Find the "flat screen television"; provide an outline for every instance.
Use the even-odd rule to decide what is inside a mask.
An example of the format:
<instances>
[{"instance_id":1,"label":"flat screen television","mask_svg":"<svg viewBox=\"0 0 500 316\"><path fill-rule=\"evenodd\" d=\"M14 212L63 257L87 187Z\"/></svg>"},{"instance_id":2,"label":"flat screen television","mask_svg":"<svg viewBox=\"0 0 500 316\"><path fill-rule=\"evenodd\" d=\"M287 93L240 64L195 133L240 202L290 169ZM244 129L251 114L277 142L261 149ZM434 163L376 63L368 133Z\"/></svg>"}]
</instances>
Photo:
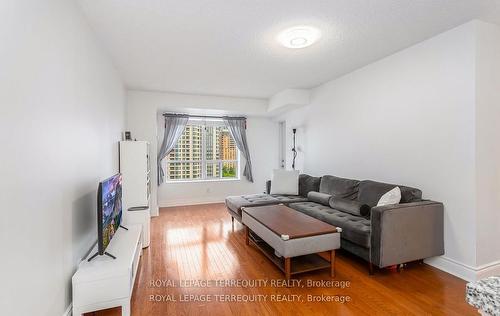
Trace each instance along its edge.
<instances>
[{"instance_id":1,"label":"flat screen television","mask_svg":"<svg viewBox=\"0 0 500 316\"><path fill-rule=\"evenodd\" d=\"M91 257L89 261L97 255L107 255L114 258L112 254L107 253L106 249L116 232L121 225L122 215L122 178L121 174L117 174L99 183L97 198L98 249L98 253Z\"/></svg>"}]
</instances>

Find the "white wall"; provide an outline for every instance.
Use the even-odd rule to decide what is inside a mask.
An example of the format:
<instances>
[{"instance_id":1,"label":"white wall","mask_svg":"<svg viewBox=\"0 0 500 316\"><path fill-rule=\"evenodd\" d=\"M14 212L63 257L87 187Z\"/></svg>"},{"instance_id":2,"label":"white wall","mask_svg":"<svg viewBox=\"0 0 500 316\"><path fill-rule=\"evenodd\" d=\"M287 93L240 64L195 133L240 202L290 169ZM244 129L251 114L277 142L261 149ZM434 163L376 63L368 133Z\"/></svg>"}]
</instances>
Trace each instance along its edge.
<instances>
[{"instance_id":1,"label":"white wall","mask_svg":"<svg viewBox=\"0 0 500 316\"><path fill-rule=\"evenodd\" d=\"M500 26L480 22L476 24L477 32L476 81L476 144L477 226L477 264L481 276L495 273L500 275L500 147L500 127L499 123L500 117Z\"/></svg>"},{"instance_id":2,"label":"white wall","mask_svg":"<svg viewBox=\"0 0 500 316\"><path fill-rule=\"evenodd\" d=\"M140 91L132 91L127 92L127 129L131 131L134 138L151 142L152 158L152 175L157 175L155 154L157 154L158 142L162 140L159 136L159 115L166 111L212 115L244 115L248 116L247 127L247 137L251 153L254 176L254 183L249 183L243 176L240 181L184 183L162 184L159 188L153 185L152 196L152 215L158 215L158 207L199 203L222 202L227 195L254 193L259 193L265 190L265 181L270 178L271 171L279 166L278 149L278 124L268 118L262 117L267 112L267 101L258 99L221 97ZM242 157L242 168L244 166Z\"/></svg>"},{"instance_id":3,"label":"white wall","mask_svg":"<svg viewBox=\"0 0 500 316\"><path fill-rule=\"evenodd\" d=\"M310 99L311 89L286 89L279 92L274 95L269 99L269 103L267 111L273 116L277 116L287 111L306 105L310 103Z\"/></svg>"},{"instance_id":4,"label":"white wall","mask_svg":"<svg viewBox=\"0 0 500 316\"><path fill-rule=\"evenodd\" d=\"M475 273L476 259L476 176L475 159L476 142L475 101L476 22L471 22L432 38L321 86L313 90L311 105L286 114L287 129L298 127L299 156L298 167L313 175L331 174L348 178L367 179L404 184L422 189L424 197L444 202L445 208L445 254L436 265L467 278Z\"/></svg>"},{"instance_id":5,"label":"white wall","mask_svg":"<svg viewBox=\"0 0 500 316\"><path fill-rule=\"evenodd\" d=\"M1 315L63 315L71 300L71 277L78 263L96 240L96 192L98 181L117 172L117 143L124 126L124 91L120 80L107 58L99 48L92 33L72 0L11 0L0 2L0 113L0 203L1 207L0 238L2 246L0 300Z\"/></svg>"}]
</instances>

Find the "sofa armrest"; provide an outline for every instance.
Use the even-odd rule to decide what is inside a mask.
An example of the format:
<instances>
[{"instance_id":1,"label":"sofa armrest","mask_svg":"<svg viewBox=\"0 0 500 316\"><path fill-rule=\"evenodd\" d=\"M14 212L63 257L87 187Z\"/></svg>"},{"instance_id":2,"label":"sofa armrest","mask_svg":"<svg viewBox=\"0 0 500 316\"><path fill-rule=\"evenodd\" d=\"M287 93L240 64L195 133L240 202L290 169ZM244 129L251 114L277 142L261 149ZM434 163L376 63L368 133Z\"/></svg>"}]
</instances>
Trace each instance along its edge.
<instances>
[{"instance_id":1,"label":"sofa armrest","mask_svg":"<svg viewBox=\"0 0 500 316\"><path fill-rule=\"evenodd\" d=\"M270 194L271 190L271 180L267 180L269 181L266 181L266 192L264 193Z\"/></svg>"},{"instance_id":2,"label":"sofa armrest","mask_svg":"<svg viewBox=\"0 0 500 316\"><path fill-rule=\"evenodd\" d=\"M370 261L380 267L384 267L441 255L444 254L444 208L442 203L433 201L424 201L376 207L373 207L371 211L371 234Z\"/></svg>"}]
</instances>

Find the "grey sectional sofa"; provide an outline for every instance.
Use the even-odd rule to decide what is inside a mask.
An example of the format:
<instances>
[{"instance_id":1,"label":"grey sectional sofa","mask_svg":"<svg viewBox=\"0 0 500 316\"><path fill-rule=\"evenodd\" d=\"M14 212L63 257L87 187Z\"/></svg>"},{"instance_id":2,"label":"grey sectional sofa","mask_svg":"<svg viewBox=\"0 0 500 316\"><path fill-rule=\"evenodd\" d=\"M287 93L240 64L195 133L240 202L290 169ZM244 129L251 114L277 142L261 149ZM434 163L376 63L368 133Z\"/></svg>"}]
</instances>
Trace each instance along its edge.
<instances>
[{"instance_id":1,"label":"grey sectional sofa","mask_svg":"<svg viewBox=\"0 0 500 316\"><path fill-rule=\"evenodd\" d=\"M306 175L299 175L299 196L269 195L271 182L267 182L267 193L241 196L231 196L226 198L226 206L232 218L241 222L241 208L245 207L278 204L283 203L293 209L331 224L342 229L341 240L341 247L346 250L364 259L369 263L370 273L373 273L373 265L383 268L389 266L423 259L444 254L443 223L443 203L422 199L422 192L418 189L405 186L378 182L367 180L362 181L337 177L328 175L321 177L313 177ZM381 196L398 185L401 190L401 204L390 205L377 207L377 203ZM332 201L340 201L355 205L363 205L369 213L362 215L349 210L333 208L341 204Z\"/></svg>"}]
</instances>

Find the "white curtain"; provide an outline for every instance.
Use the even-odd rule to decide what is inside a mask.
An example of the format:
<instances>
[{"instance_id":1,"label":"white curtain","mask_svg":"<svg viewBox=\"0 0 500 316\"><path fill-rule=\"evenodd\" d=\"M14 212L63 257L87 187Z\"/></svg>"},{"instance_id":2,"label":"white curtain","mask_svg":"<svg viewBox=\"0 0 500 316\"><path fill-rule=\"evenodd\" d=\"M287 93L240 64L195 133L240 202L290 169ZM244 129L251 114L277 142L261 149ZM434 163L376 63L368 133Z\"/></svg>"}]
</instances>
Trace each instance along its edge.
<instances>
[{"instance_id":1,"label":"white curtain","mask_svg":"<svg viewBox=\"0 0 500 316\"><path fill-rule=\"evenodd\" d=\"M165 116L165 128L163 140L162 144L159 150L157 162L158 176L158 186L163 183L165 174L161 163L164 158L173 150L179 139L183 133L190 117L186 115L173 115L171 116Z\"/></svg>"}]
</instances>

